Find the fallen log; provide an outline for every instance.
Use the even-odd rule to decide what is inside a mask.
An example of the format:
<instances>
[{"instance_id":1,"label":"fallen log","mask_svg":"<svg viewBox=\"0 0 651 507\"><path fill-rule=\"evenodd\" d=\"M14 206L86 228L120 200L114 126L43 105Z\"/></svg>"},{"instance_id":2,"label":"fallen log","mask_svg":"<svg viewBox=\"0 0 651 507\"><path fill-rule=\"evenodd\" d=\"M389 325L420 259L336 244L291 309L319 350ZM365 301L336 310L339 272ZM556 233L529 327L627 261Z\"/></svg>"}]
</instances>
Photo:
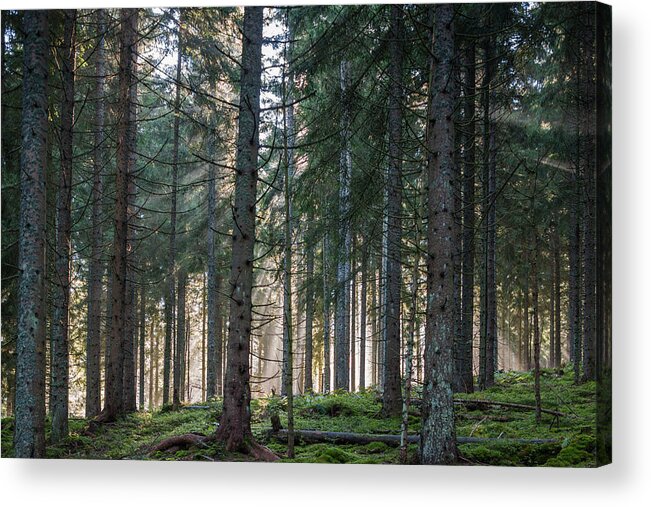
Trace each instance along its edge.
<instances>
[{"instance_id":1,"label":"fallen log","mask_svg":"<svg viewBox=\"0 0 651 507\"><path fill-rule=\"evenodd\" d=\"M515 403L499 402L488 400L464 399L454 399L454 403L466 405L495 406L527 411L535 411L537 407L530 405ZM569 415L555 410L541 408L541 412L558 417L569 417Z\"/></svg>"},{"instance_id":2,"label":"fallen log","mask_svg":"<svg viewBox=\"0 0 651 507\"><path fill-rule=\"evenodd\" d=\"M344 444L365 445L374 442L381 442L393 446L399 446L401 438L400 435L382 434L365 434L346 432L330 432L310 430L294 430L295 438L306 443L319 443L328 442L336 444ZM559 443L558 439L536 439L514 438L493 438L471 437L457 437L457 444L548 444ZM287 430L282 429L278 431L269 430L269 436L282 441L287 441ZM408 435L408 443L415 444L419 443L420 439L420 435Z\"/></svg>"}]
</instances>

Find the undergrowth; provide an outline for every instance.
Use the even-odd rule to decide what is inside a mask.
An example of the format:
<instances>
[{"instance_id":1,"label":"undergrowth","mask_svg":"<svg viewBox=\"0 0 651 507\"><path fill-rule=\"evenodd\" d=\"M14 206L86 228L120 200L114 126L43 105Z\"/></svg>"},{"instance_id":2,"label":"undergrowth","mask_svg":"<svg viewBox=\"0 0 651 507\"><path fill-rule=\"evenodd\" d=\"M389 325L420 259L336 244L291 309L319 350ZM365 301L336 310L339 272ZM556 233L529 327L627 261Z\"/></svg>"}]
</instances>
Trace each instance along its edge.
<instances>
[{"instance_id":1,"label":"undergrowth","mask_svg":"<svg viewBox=\"0 0 651 507\"><path fill-rule=\"evenodd\" d=\"M541 393L544 407L565 413L561 418L543 413L541 424L536 424L534 412L496 406L455 404L456 427L457 435L492 439L509 438L547 438L557 440L552 444L512 444L493 442L459 445L460 463L470 465L587 467L595 466L595 440L596 430L594 381L574 386L571 366L562 371L542 370ZM185 407L177 411L166 409L131 414L112 424L102 425L92 434L87 431L88 423L83 419L70 419L70 436L62 443L47 446L47 458L236 461L251 460L250 456L227 452L221 444L214 442L200 448L180 449L151 453L151 447L165 438L186 433L209 435L215 431L222 408L221 401L214 401L192 409ZM380 394L372 388L360 393L335 392L328 394L309 393L295 398L295 428L325 431L340 431L370 434L400 434L400 417L382 418ZM271 415L278 414L282 425L286 427L286 399L277 396L252 400L252 427L255 438L280 456L282 462L316 463L399 464L399 449L376 441L365 445L304 444L298 439L293 460L288 458L286 444L275 440L269 433ZM495 386L482 392L455 395L456 399L479 400L534 405L533 376L528 372L497 373ZM2 419L2 457L13 457L13 419ZM417 404L413 404L409 418L409 434L418 434L421 423ZM409 445L408 463L418 463L418 445ZM421 394L416 387L413 397L418 398ZM49 438L49 423L46 432Z\"/></svg>"}]
</instances>

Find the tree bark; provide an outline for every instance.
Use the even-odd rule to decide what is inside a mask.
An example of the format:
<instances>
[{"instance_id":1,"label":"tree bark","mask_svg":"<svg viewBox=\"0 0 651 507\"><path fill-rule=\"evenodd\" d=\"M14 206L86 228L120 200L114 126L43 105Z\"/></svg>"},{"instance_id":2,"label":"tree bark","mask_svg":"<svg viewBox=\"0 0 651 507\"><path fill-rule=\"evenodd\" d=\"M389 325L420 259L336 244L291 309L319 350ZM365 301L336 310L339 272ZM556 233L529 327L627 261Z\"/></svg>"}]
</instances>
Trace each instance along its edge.
<instances>
[{"instance_id":1,"label":"tree bark","mask_svg":"<svg viewBox=\"0 0 651 507\"><path fill-rule=\"evenodd\" d=\"M51 441L56 444L68 436L69 360L69 313L71 280L72 244L72 222L71 218L74 106L74 99L76 24L76 10L72 9L64 11L64 38L60 53L63 92L61 106L61 131L60 135L61 169L58 187L56 211L56 251L53 303L53 316L51 326L51 406L52 424Z\"/></svg>"},{"instance_id":2,"label":"tree bark","mask_svg":"<svg viewBox=\"0 0 651 507\"><path fill-rule=\"evenodd\" d=\"M86 365L86 401L85 412L86 418L91 418L97 415L101 409L100 394L101 394L100 369L101 339L100 335L101 315L102 279L104 268L102 261L102 247L103 239L102 220L103 170L106 158L104 127L105 121L105 102L104 102L106 74L105 65L106 56L105 49L106 11L99 8L96 13L97 21L97 39L95 68L96 76L94 95L95 104L93 162L93 184L91 192L92 205L91 218L92 222L91 249L91 256L89 270L88 293L88 309L86 351L87 356Z\"/></svg>"},{"instance_id":3,"label":"tree bark","mask_svg":"<svg viewBox=\"0 0 651 507\"><path fill-rule=\"evenodd\" d=\"M400 326L402 277L401 275L402 197L402 93L403 30L402 7L393 4L391 11L391 23L389 45L389 69L388 130L389 140L388 151L389 157L387 177L387 243L385 316L386 328L385 359L384 364L383 415L388 416L398 415L402 408L400 372L401 350L401 333Z\"/></svg>"},{"instance_id":4,"label":"tree bark","mask_svg":"<svg viewBox=\"0 0 651 507\"><path fill-rule=\"evenodd\" d=\"M453 24L454 8L452 4L436 4L433 37L433 70L429 98L427 141L428 155L428 207L427 308L425 358L425 380L423 393L422 424L420 448L422 464L444 464L454 462L457 458L455 438L454 415L451 384L453 372L454 310L452 303L454 290L452 268L453 257L452 232L454 190L451 184L454 144L454 127L453 123L454 101L450 80L455 49Z\"/></svg>"},{"instance_id":5,"label":"tree bark","mask_svg":"<svg viewBox=\"0 0 651 507\"><path fill-rule=\"evenodd\" d=\"M473 348L474 302L475 239L475 103L476 83L475 60L475 45L472 41L467 44L466 49L463 54L464 80L464 160L463 189L462 278L462 293L461 297L462 313L461 333L462 337L461 355L459 369L459 391L468 393L474 390L473 381Z\"/></svg>"},{"instance_id":6,"label":"tree bark","mask_svg":"<svg viewBox=\"0 0 651 507\"><path fill-rule=\"evenodd\" d=\"M49 49L48 26L48 11L25 11L23 21L25 34L24 49L20 177L19 266L18 322L17 331L14 453L17 458L43 458L45 454L45 323L46 319L44 295L45 257L46 170L48 117L48 61Z\"/></svg>"},{"instance_id":7,"label":"tree bark","mask_svg":"<svg viewBox=\"0 0 651 507\"><path fill-rule=\"evenodd\" d=\"M340 127L341 133L340 168L339 179L339 218L340 222L339 239L337 255L337 272L335 322L335 389L349 390L349 351L350 331L349 327L350 297L350 261L351 243L350 220L350 187L352 170L351 145L351 66L349 61L343 59L340 63L341 113Z\"/></svg>"},{"instance_id":8,"label":"tree bark","mask_svg":"<svg viewBox=\"0 0 651 507\"><path fill-rule=\"evenodd\" d=\"M323 385L323 391L326 393L330 392L331 386L331 356L330 351L331 347L330 340L330 294L328 261L329 249L329 239L327 230L323 238L322 261L323 289L323 336L324 358Z\"/></svg>"},{"instance_id":9,"label":"tree bark","mask_svg":"<svg viewBox=\"0 0 651 507\"><path fill-rule=\"evenodd\" d=\"M314 247L312 235L310 233L310 224L312 220L308 219L308 231L306 239L307 243L306 248L306 295L305 312L306 316L305 329L305 354L304 389L305 393L313 391L313 332L314 310Z\"/></svg>"},{"instance_id":10,"label":"tree bark","mask_svg":"<svg viewBox=\"0 0 651 507\"><path fill-rule=\"evenodd\" d=\"M145 305L146 300L145 285L143 284L140 291L140 305L139 318L140 322L139 343L139 409L140 411L144 410L145 402L145 338L146 340L145 329L146 314Z\"/></svg>"},{"instance_id":11,"label":"tree bark","mask_svg":"<svg viewBox=\"0 0 651 507\"><path fill-rule=\"evenodd\" d=\"M534 390L536 405L536 423L541 423L541 404L540 381L540 355L541 347L539 317L539 286L538 263L538 252L539 244L537 232L534 232L534 250L532 266L533 286L532 295L533 303L534 351Z\"/></svg>"},{"instance_id":12,"label":"tree bark","mask_svg":"<svg viewBox=\"0 0 651 507\"><path fill-rule=\"evenodd\" d=\"M494 385L494 374L497 362L495 345L497 340L496 309L496 276L495 272L496 264L495 249L496 233L496 213L495 209L496 185L495 121L493 117L492 108L493 96L492 83L494 71L494 42L490 35L486 38L484 54L485 63L483 89L484 125L484 138L483 142L484 154L484 193L483 197L484 233L484 243L483 282L481 286L484 293L482 311L482 330L480 347L482 351L483 360L480 364L480 388L485 389Z\"/></svg>"},{"instance_id":13,"label":"tree bark","mask_svg":"<svg viewBox=\"0 0 651 507\"><path fill-rule=\"evenodd\" d=\"M366 387L366 337L367 315L367 281L368 261L367 257L368 253L364 248L362 252L361 271L361 284L360 307L360 357L359 380L359 390L364 391Z\"/></svg>"},{"instance_id":14,"label":"tree bark","mask_svg":"<svg viewBox=\"0 0 651 507\"><path fill-rule=\"evenodd\" d=\"M283 381L283 391L287 399L288 441L287 454L289 458L294 458L294 425L293 402L294 366L293 349L294 345L292 301L292 248L293 224L292 181L294 177L294 117L292 85L292 75L290 72L289 78L283 73L284 98L286 104L290 104L286 107L284 121L285 147L284 202L285 208L284 243L283 328ZM286 23L286 34L288 42L292 40L292 34L288 17ZM291 53L286 46L285 57L286 62Z\"/></svg>"},{"instance_id":15,"label":"tree bark","mask_svg":"<svg viewBox=\"0 0 651 507\"><path fill-rule=\"evenodd\" d=\"M583 223L584 227L583 250L583 275L584 293L583 316L583 381L596 379L595 369L596 365L595 354L597 314L596 309L597 302L596 269L596 125L595 47L595 29L594 6L585 11L580 39L581 46L580 55L581 88L579 117L580 133L580 160L583 178Z\"/></svg>"},{"instance_id":16,"label":"tree bark","mask_svg":"<svg viewBox=\"0 0 651 507\"><path fill-rule=\"evenodd\" d=\"M555 340L555 359L554 368L560 368L562 363L561 330L561 271L560 248L560 239L557 225L554 229L553 243L554 267L554 280L555 284L554 291L554 304Z\"/></svg>"},{"instance_id":17,"label":"tree bark","mask_svg":"<svg viewBox=\"0 0 651 507\"><path fill-rule=\"evenodd\" d=\"M165 304L166 326L163 378L163 405L169 404L170 379L173 360L176 365L178 361L175 353L173 358L173 353L176 348L172 345L180 339L174 336L174 315L176 304L175 284L176 280L176 243L177 209L178 177L180 115L181 93L181 85L183 50L183 9L179 7L179 15L177 33L176 89L174 102L172 178L170 224L170 238L167 279L168 285L168 292Z\"/></svg>"},{"instance_id":18,"label":"tree bark","mask_svg":"<svg viewBox=\"0 0 651 507\"><path fill-rule=\"evenodd\" d=\"M245 7L244 14L240 91L235 188L233 213L232 256L230 283L230 308L226 381L224 393L224 407L216 437L226 442L228 451L252 451L258 444L254 443L251 431L250 416L249 354L250 348L252 305L251 292L253 284L253 268L255 237L256 195L258 163L263 12L263 7Z\"/></svg>"},{"instance_id":19,"label":"tree bark","mask_svg":"<svg viewBox=\"0 0 651 507\"><path fill-rule=\"evenodd\" d=\"M122 9L121 15L120 59L119 72L119 95L120 113L118 125L118 146L115 191L114 234L112 261L111 304L111 330L106 385L105 407L96 419L101 422L111 422L124 412L122 387L124 363L123 346L125 327L125 313L127 262L128 198L128 176L130 164L131 143L134 138L131 131L135 126L132 121L132 110L135 106L132 102L131 88L137 85L134 73L136 53L138 9Z\"/></svg>"},{"instance_id":20,"label":"tree bark","mask_svg":"<svg viewBox=\"0 0 651 507\"><path fill-rule=\"evenodd\" d=\"M176 351L174 363L173 388L173 408L177 410L184 399L184 384L186 360L186 326L185 321L186 285L187 275L184 268L180 268L178 273L177 308Z\"/></svg>"}]
</instances>

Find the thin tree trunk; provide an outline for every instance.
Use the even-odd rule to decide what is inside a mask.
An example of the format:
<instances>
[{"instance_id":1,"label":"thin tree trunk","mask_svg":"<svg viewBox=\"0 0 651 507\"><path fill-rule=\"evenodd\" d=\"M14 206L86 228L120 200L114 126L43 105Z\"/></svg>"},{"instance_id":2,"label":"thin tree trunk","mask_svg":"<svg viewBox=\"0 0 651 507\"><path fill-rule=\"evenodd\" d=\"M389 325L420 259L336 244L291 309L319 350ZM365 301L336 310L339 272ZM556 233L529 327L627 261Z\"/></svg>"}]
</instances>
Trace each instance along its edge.
<instances>
[{"instance_id":1,"label":"thin tree trunk","mask_svg":"<svg viewBox=\"0 0 651 507\"><path fill-rule=\"evenodd\" d=\"M23 78L20 179L19 268L18 318L16 350L16 379L14 453L17 458L43 458L45 454L45 306L45 249L46 173L48 117L48 58L49 52L48 11L25 11L23 19L25 38L23 49Z\"/></svg>"},{"instance_id":2,"label":"thin tree trunk","mask_svg":"<svg viewBox=\"0 0 651 507\"><path fill-rule=\"evenodd\" d=\"M206 343L207 339L206 334L206 273L202 272L202 290L201 294L202 300L202 341L201 364L201 397L202 401L206 401Z\"/></svg>"},{"instance_id":3,"label":"thin tree trunk","mask_svg":"<svg viewBox=\"0 0 651 507\"><path fill-rule=\"evenodd\" d=\"M409 319L409 330L405 363L404 388L404 394L402 410L401 438L400 445L400 459L402 463L407 463L408 433L409 414L413 368L413 358L414 340L416 332L416 327L417 303L420 255L416 254L413 267L411 287L411 305ZM419 236L419 230L416 235ZM417 237L417 245L419 239Z\"/></svg>"},{"instance_id":4,"label":"thin tree trunk","mask_svg":"<svg viewBox=\"0 0 651 507\"><path fill-rule=\"evenodd\" d=\"M356 237L353 235L353 243L351 255L352 270L350 287L351 293L350 299L351 301L350 322L349 326L350 330L350 388L351 392L355 392L356 388L355 384L356 382L356 312L357 305L356 262L355 257L357 249Z\"/></svg>"},{"instance_id":5,"label":"thin tree trunk","mask_svg":"<svg viewBox=\"0 0 651 507\"><path fill-rule=\"evenodd\" d=\"M339 216L340 224L337 263L337 274L335 320L335 389L349 390L349 351L350 331L349 327L350 297L350 264L351 242L350 219L350 187L352 170L351 139L351 65L349 61L343 59L340 63L341 113L341 139L339 189Z\"/></svg>"},{"instance_id":6,"label":"thin tree trunk","mask_svg":"<svg viewBox=\"0 0 651 507\"><path fill-rule=\"evenodd\" d=\"M403 30L402 7L393 4L391 10L391 23L389 45L389 107L388 120L389 144L388 149L389 159L387 177L387 236L385 317L386 329L383 393L383 415L392 416L400 413L402 406L400 372L401 331L400 326L402 275L401 277L402 193L402 94Z\"/></svg>"},{"instance_id":7,"label":"thin tree trunk","mask_svg":"<svg viewBox=\"0 0 651 507\"><path fill-rule=\"evenodd\" d=\"M64 11L64 39L60 54L63 92L61 107L61 131L60 135L61 157L61 168L57 199L56 216L56 231L55 289L53 301L53 317L51 325L51 404L52 424L51 441L56 444L68 436L69 360L69 316L72 252L72 222L71 217L72 195L74 100L76 25L76 10L72 9Z\"/></svg>"},{"instance_id":8,"label":"thin tree trunk","mask_svg":"<svg viewBox=\"0 0 651 507\"><path fill-rule=\"evenodd\" d=\"M554 282L555 280L554 295L555 301L554 305L555 319L555 359L554 368L560 368L562 363L561 330L561 273L560 250L560 238L559 236L558 227L555 227L553 240L554 256Z\"/></svg>"},{"instance_id":9,"label":"thin tree trunk","mask_svg":"<svg viewBox=\"0 0 651 507\"><path fill-rule=\"evenodd\" d=\"M146 320L145 301L146 303L145 285L143 284L140 291L140 309L139 314L140 322L139 355L139 410L143 412L145 404L145 338L146 340L145 331Z\"/></svg>"},{"instance_id":10,"label":"thin tree trunk","mask_svg":"<svg viewBox=\"0 0 651 507\"><path fill-rule=\"evenodd\" d=\"M306 261L306 297L305 310L306 314L305 331L305 358L304 362L305 366L304 375L304 390L306 393L313 390L313 332L314 310L314 246L312 242L312 236L309 232L309 224L312 220L308 219L308 225Z\"/></svg>"},{"instance_id":11,"label":"thin tree trunk","mask_svg":"<svg viewBox=\"0 0 651 507\"><path fill-rule=\"evenodd\" d=\"M324 352L323 379L323 391L326 393L330 392L331 386L331 359L330 350L331 346L330 341L330 290L328 272L328 266L329 244L328 232L326 231L323 241L322 256L323 294L323 326L324 330L323 341Z\"/></svg>"},{"instance_id":12,"label":"thin tree trunk","mask_svg":"<svg viewBox=\"0 0 651 507\"><path fill-rule=\"evenodd\" d=\"M129 145L127 180L127 235L126 262L127 266L125 320L126 326L123 338L124 365L123 376L123 382L124 412L135 412L137 407L136 392L136 353L137 321L135 316L136 312L136 270L137 262L134 243L136 226L135 222L138 216L134 200L137 193L137 188L135 184L136 158L135 159L137 112L137 82L136 78L137 64L134 60L131 71L133 78L129 91L129 98L131 106L129 116L128 147ZM134 52L137 51L137 40L134 44Z\"/></svg>"},{"instance_id":13,"label":"thin tree trunk","mask_svg":"<svg viewBox=\"0 0 651 507\"><path fill-rule=\"evenodd\" d=\"M556 351L555 342L556 337L555 334L555 291L556 283L555 279L554 260L552 255L551 259L552 263L550 270L550 278L549 307L550 325L549 330L549 362L548 367L554 368L556 364L556 359L555 355ZM552 240L552 246L553 244L553 238Z\"/></svg>"},{"instance_id":14,"label":"thin tree trunk","mask_svg":"<svg viewBox=\"0 0 651 507\"><path fill-rule=\"evenodd\" d=\"M454 9L453 4L436 4L433 37L433 74L428 100L429 107L427 137L428 159L428 186L427 307L425 365L425 376L422 411L423 420L420 443L422 464L444 464L456 461L457 457L453 402L451 384L453 374L454 310L452 303L454 289L452 267L453 255L451 234L453 217L452 213L454 190L451 184L454 145L454 127L453 123L454 101L451 88L450 78L455 50L453 21Z\"/></svg>"},{"instance_id":15,"label":"thin tree trunk","mask_svg":"<svg viewBox=\"0 0 651 507\"><path fill-rule=\"evenodd\" d=\"M467 44L466 50L463 54L465 71L464 90L464 121L465 125L464 150L463 228L462 249L462 293L461 297L462 313L461 336L462 334L461 361L459 376L461 383L459 390L463 392L473 392L473 350L474 296L475 244L475 116L475 85L476 81L475 64L475 45L472 41Z\"/></svg>"},{"instance_id":16,"label":"thin tree trunk","mask_svg":"<svg viewBox=\"0 0 651 507\"><path fill-rule=\"evenodd\" d=\"M374 276L371 285L371 307L372 311L371 322L371 338L372 342L371 353L371 369L372 367L371 381L372 385L377 386L378 384L378 335L379 331L378 320L378 300L377 296L378 292L378 283L375 277L376 270L373 269Z\"/></svg>"},{"instance_id":17,"label":"thin tree trunk","mask_svg":"<svg viewBox=\"0 0 651 507\"><path fill-rule=\"evenodd\" d=\"M480 365L480 388L485 389L494 385L494 374L496 367L496 354L495 345L497 337L496 320L496 282L495 267L496 213L495 209L496 185L495 122L492 111L493 96L492 83L494 67L493 42L492 37L487 37L485 44L485 64L483 88L484 114L484 202L483 209L485 230L483 272L484 279L482 288L485 293L483 299L483 318L482 326L483 330L480 347L483 352L483 361Z\"/></svg>"},{"instance_id":18,"label":"thin tree trunk","mask_svg":"<svg viewBox=\"0 0 651 507\"><path fill-rule=\"evenodd\" d=\"M173 387L173 408L177 410L184 399L185 358L186 347L185 310L186 283L187 277L185 270L181 267L178 271L177 309L176 350L174 366Z\"/></svg>"},{"instance_id":19,"label":"thin tree trunk","mask_svg":"<svg viewBox=\"0 0 651 507\"><path fill-rule=\"evenodd\" d=\"M531 369L529 345L530 333L530 318L529 314L530 308L529 273L525 274L524 304L524 333L522 338L525 369L530 370ZM527 256L525 263L525 265L528 263L529 257Z\"/></svg>"},{"instance_id":20,"label":"thin tree trunk","mask_svg":"<svg viewBox=\"0 0 651 507\"><path fill-rule=\"evenodd\" d=\"M93 184L91 192L92 205L91 218L92 216L91 256L89 269L87 334L86 345L86 397L85 414L86 418L91 418L97 415L101 409L100 363L101 345L100 329L101 318L102 277L104 269L102 262L102 245L103 241L102 218L103 170L105 162L105 138L104 134L105 112L105 62L106 58L105 49L106 11L99 8L96 12L97 22L97 38L95 71L96 75L94 96L95 104L93 162Z\"/></svg>"},{"instance_id":21,"label":"thin tree trunk","mask_svg":"<svg viewBox=\"0 0 651 507\"><path fill-rule=\"evenodd\" d=\"M361 284L360 307L360 351L359 386L359 390L364 391L366 387L366 342L367 310L367 276L368 262L366 248L366 244L365 247L362 251L361 272Z\"/></svg>"},{"instance_id":22,"label":"thin tree trunk","mask_svg":"<svg viewBox=\"0 0 651 507\"><path fill-rule=\"evenodd\" d=\"M176 298L175 292L176 272L176 236L177 214L178 172L181 87L183 48L182 28L183 20L183 9L179 7L179 15L177 33L176 92L175 90L173 133L173 146L171 204L170 217L170 237L167 280L168 284L168 292L165 304L166 326L163 379L163 405L169 404L170 379L174 338L174 317ZM177 362L176 356L173 362ZM180 340L177 335L176 341Z\"/></svg>"},{"instance_id":23,"label":"thin tree trunk","mask_svg":"<svg viewBox=\"0 0 651 507\"><path fill-rule=\"evenodd\" d=\"M538 258L538 250L539 246L537 233L535 233L534 242L534 254L532 266L533 276L533 289L532 293L533 301L533 316L534 338L534 390L536 406L535 416L538 424L541 422L541 404L540 381L540 336L539 313L539 291Z\"/></svg>"},{"instance_id":24,"label":"thin tree trunk","mask_svg":"<svg viewBox=\"0 0 651 507\"><path fill-rule=\"evenodd\" d=\"M128 197L128 176L130 164L131 143L134 138L131 131L135 126L132 121L132 98L131 87L136 86L134 72L136 52L138 9L122 9L121 14L121 27L119 81L119 101L121 112L118 124L118 146L115 190L114 233L111 293L112 304L110 346L106 385L106 396L104 408L98 417L98 421L107 422L115 420L124 410L122 387L124 362L123 347L125 328L125 310L127 263Z\"/></svg>"},{"instance_id":25,"label":"thin tree trunk","mask_svg":"<svg viewBox=\"0 0 651 507\"><path fill-rule=\"evenodd\" d=\"M294 334L292 304L292 249L293 225L292 181L294 177L294 117L292 85L292 73L288 77L283 73L284 100L287 105L285 111L284 124L285 136L285 147L284 202L285 207L284 242L284 260L283 327L283 378L284 382L283 387L284 394L287 398L288 441L287 454L289 458L294 458L294 425L293 402L294 365L293 356ZM289 18L286 20L286 32L287 40L292 40ZM287 61L290 52L286 45L285 60Z\"/></svg>"},{"instance_id":26,"label":"thin tree trunk","mask_svg":"<svg viewBox=\"0 0 651 507\"><path fill-rule=\"evenodd\" d=\"M149 375L148 398L148 407L149 411L152 411L154 406L156 391L154 388L155 382L157 385L158 379L158 343L157 336L154 336L154 314L152 314L150 321L149 352ZM156 372L156 376L154 378L154 372Z\"/></svg>"},{"instance_id":27,"label":"thin tree trunk","mask_svg":"<svg viewBox=\"0 0 651 507\"><path fill-rule=\"evenodd\" d=\"M123 353L124 359L122 388L124 412L128 413L136 410L135 354L136 350L135 342L137 325L136 312L136 297L135 280L133 279L135 275L134 269L130 265L129 259L131 255L127 253L127 271L125 313L125 328L123 338ZM131 241L128 242L127 252L130 251Z\"/></svg>"},{"instance_id":28,"label":"thin tree trunk","mask_svg":"<svg viewBox=\"0 0 651 507\"><path fill-rule=\"evenodd\" d=\"M584 293L583 316L583 381L596 379L596 356L597 294L596 280L597 276L596 243L596 130L595 48L595 30L594 7L591 6L583 17L584 23L581 35L580 70L582 74L580 94L581 101L579 113L580 135L580 161L583 178L583 222L584 226L583 251L583 279Z\"/></svg>"}]
</instances>

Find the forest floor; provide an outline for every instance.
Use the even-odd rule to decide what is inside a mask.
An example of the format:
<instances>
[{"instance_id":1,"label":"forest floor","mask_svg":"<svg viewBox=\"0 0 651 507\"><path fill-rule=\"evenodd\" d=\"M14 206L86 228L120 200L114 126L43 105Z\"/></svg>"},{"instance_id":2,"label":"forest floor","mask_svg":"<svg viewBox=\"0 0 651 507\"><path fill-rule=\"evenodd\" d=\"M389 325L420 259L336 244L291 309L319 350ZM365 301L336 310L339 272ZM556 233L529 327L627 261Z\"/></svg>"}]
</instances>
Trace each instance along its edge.
<instances>
[{"instance_id":1,"label":"forest floor","mask_svg":"<svg viewBox=\"0 0 651 507\"><path fill-rule=\"evenodd\" d=\"M596 387L594 381L575 386L572 380L572 370L568 367L561 371L543 370L541 374L542 407L566 414L559 417L543 413L541 423L536 424L534 411L481 404L455 403L456 429L458 438L470 436L492 439L486 442L459 445L460 464L475 465L591 467L595 465ZM220 443L211 443L201 448L191 447L152 452L152 447L165 438L187 433L210 434L215 430L222 406L220 400L195 406L186 406L176 412L168 409L130 414L116 423L103 425L92 434L87 431L88 423L85 419L70 419L70 436L63 443L47 446L47 458L82 459L99 459L241 461L253 460L247 455L227 452ZM309 394L295 397L295 426L297 430L311 430L400 435L400 417L382 418L380 397L375 390L369 389L362 393ZM400 464L398 448L379 442L372 442L365 445L337 445L330 443L307 444L297 441L294 460L286 458L287 446L270 435L271 415L279 414L282 425L286 427L285 399L277 396L252 400L252 423L254 436L281 458L280 462L323 463ZM457 400L487 400L514 404L534 405L533 375L529 372L508 372L496 374L496 385L484 391L468 395L454 395ZM13 419L2 419L2 458L13 456ZM419 434L420 418L416 402L409 411L409 434ZM554 443L537 444L503 443L500 438L555 439ZM407 463L418 464L417 445L411 444ZM419 395L418 385L414 397Z\"/></svg>"}]
</instances>

